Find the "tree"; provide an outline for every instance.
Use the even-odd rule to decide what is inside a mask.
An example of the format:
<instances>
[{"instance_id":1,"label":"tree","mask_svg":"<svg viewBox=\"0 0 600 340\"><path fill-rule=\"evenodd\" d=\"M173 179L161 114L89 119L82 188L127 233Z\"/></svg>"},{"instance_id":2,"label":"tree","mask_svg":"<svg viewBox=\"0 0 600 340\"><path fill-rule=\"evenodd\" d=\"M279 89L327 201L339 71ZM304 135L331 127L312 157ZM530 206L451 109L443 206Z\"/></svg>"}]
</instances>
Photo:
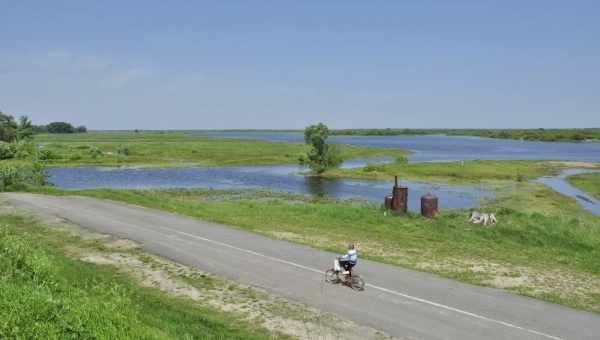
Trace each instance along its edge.
<instances>
[{"instance_id":1,"label":"tree","mask_svg":"<svg viewBox=\"0 0 600 340\"><path fill-rule=\"evenodd\" d=\"M74 133L75 131L74 127L69 123L65 122L53 122L47 125L47 129L49 133Z\"/></svg>"},{"instance_id":2,"label":"tree","mask_svg":"<svg viewBox=\"0 0 600 340\"><path fill-rule=\"evenodd\" d=\"M311 145L311 150L307 153L306 158L302 157L300 160L300 164L308 165L313 172L320 174L329 169L339 166L342 162L342 160L339 154L339 150L335 145L331 145L326 142L330 132L326 125L319 123L320 124L308 126L304 132L305 143Z\"/></svg>"},{"instance_id":3,"label":"tree","mask_svg":"<svg viewBox=\"0 0 600 340\"><path fill-rule=\"evenodd\" d=\"M14 141L17 137L17 124L14 119L12 115L5 114L0 111L0 141L9 142Z\"/></svg>"},{"instance_id":4,"label":"tree","mask_svg":"<svg viewBox=\"0 0 600 340\"><path fill-rule=\"evenodd\" d=\"M77 133L87 133L87 128L84 126L79 126L75 129Z\"/></svg>"},{"instance_id":5,"label":"tree","mask_svg":"<svg viewBox=\"0 0 600 340\"><path fill-rule=\"evenodd\" d=\"M33 136L34 132L33 124L32 123L27 116L21 116L17 125L17 131L16 129L17 138L18 140L29 139Z\"/></svg>"}]
</instances>

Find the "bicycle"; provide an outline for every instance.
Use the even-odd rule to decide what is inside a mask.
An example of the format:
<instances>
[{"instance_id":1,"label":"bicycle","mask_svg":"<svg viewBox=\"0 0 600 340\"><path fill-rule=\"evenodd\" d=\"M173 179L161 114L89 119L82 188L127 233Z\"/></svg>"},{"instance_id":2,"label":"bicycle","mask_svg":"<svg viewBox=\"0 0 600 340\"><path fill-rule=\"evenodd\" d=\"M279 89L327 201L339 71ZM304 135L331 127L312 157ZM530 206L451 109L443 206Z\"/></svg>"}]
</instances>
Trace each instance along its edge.
<instances>
[{"instance_id":1,"label":"bicycle","mask_svg":"<svg viewBox=\"0 0 600 340\"><path fill-rule=\"evenodd\" d=\"M360 276L360 275L353 272L352 267L347 274L343 273L341 269L337 270L334 265L334 268L331 268L325 271L325 281L334 284L341 283L353 289L353 290L362 291L364 290L365 282Z\"/></svg>"}]
</instances>

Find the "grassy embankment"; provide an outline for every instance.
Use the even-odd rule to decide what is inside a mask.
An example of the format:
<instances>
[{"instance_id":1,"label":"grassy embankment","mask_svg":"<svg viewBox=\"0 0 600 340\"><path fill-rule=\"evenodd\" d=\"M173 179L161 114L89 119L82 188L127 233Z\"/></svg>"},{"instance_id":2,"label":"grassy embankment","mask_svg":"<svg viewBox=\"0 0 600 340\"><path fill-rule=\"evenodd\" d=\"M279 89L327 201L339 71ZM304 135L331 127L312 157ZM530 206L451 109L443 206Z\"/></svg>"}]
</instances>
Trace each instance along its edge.
<instances>
[{"instance_id":1,"label":"grassy embankment","mask_svg":"<svg viewBox=\"0 0 600 340\"><path fill-rule=\"evenodd\" d=\"M600 173L590 173L588 174L584 174L576 175L568 177L568 181L573 185L584 191L589 193L596 198L600 200Z\"/></svg>"},{"instance_id":2,"label":"grassy embankment","mask_svg":"<svg viewBox=\"0 0 600 340\"><path fill-rule=\"evenodd\" d=\"M192 137L182 133L166 132L91 132L84 134L53 134L37 135L34 141L50 152L52 157L46 163L51 166L102 165L116 166L127 165L182 166L195 164L209 166L244 165L257 165L297 163L299 156L308 152L308 146L301 143L293 143ZM341 156L345 159L382 156L396 157L405 156L409 153L405 150L361 147L345 145L340 145Z\"/></svg>"},{"instance_id":3,"label":"grassy embankment","mask_svg":"<svg viewBox=\"0 0 600 340\"><path fill-rule=\"evenodd\" d=\"M516 139L546 141L573 141L600 140L600 128L582 128L580 129L353 129L333 130L331 134L338 135L353 135L376 136L413 135L423 135L440 134L454 136L471 136L495 138L506 139Z\"/></svg>"},{"instance_id":4,"label":"grassy embankment","mask_svg":"<svg viewBox=\"0 0 600 340\"><path fill-rule=\"evenodd\" d=\"M175 297L155 289L139 287L132 278L110 266L100 266L67 257L64 253L85 241L59 231L41 226L31 219L20 216L2 214L0 220L0 338L7 339L161 339L181 338L192 339L272 339L275 335L255 325L244 321L232 313L225 313L193 301Z\"/></svg>"}]
</instances>

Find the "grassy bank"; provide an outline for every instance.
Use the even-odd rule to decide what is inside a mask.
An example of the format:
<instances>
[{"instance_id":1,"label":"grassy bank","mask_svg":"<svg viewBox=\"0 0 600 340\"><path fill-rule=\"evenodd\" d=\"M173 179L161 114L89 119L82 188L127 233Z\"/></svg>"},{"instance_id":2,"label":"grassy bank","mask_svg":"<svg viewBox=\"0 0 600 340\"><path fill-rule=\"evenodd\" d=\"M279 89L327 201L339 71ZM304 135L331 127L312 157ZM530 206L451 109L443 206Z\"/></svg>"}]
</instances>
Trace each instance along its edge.
<instances>
[{"instance_id":1,"label":"grassy bank","mask_svg":"<svg viewBox=\"0 0 600 340\"><path fill-rule=\"evenodd\" d=\"M600 200L600 173L590 173L588 174L584 174L576 175L568 177L568 181L573 185L584 191L589 193L596 198Z\"/></svg>"},{"instance_id":2,"label":"grassy bank","mask_svg":"<svg viewBox=\"0 0 600 340\"><path fill-rule=\"evenodd\" d=\"M192 137L182 133L160 132L91 132L84 134L53 134L37 135L34 140L50 153L46 164L53 166L105 165L115 166L132 165L180 166L196 164L210 166L243 165L258 165L292 163L297 163L299 157L308 151L308 146L300 143L273 142L252 140L242 140ZM340 145L341 156L345 159L382 156L397 157L408 155L407 150L363 147Z\"/></svg>"},{"instance_id":3,"label":"grassy bank","mask_svg":"<svg viewBox=\"0 0 600 340\"><path fill-rule=\"evenodd\" d=\"M381 179L389 180L395 175L405 179L418 180L441 181L454 183L458 182L475 183L482 181L504 180L517 181L523 181L555 173L566 165L556 162L530 161L464 161L433 163L416 163L396 162L385 164L371 164L362 168L329 170L324 176L338 178Z\"/></svg>"},{"instance_id":4,"label":"grassy bank","mask_svg":"<svg viewBox=\"0 0 600 340\"><path fill-rule=\"evenodd\" d=\"M506 182L498 185L498 200L485 204L485 210L496 212L500 223L494 228L484 228L466 222L467 211L459 210L443 211L440 216L432 220L411 214L401 218L384 214L377 205L363 205L285 194L256 193L206 190L90 190L74 192L80 195L112 199L178 213L235 226L273 237L306 244L314 247L341 252L348 241L357 241L362 257L434 273L466 282L508 289L523 294L567 305L600 312L600 219L581 209L574 200L568 199L541 185L530 183ZM62 195L73 193L52 189L44 189L49 193Z\"/></svg>"},{"instance_id":5,"label":"grassy bank","mask_svg":"<svg viewBox=\"0 0 600 340\"><path fill-rule=\"evenodd\" d=\"M571 141L600 140L600 128L562 129L544 129L539 129L351 129L333 130L331 134L338 135L386 136L405 135L423 135L440 134L452 136L472 136L493 138L525 140L548 141Z\"/></svg>"},{"instance_id":6,"label":"grassy bank","mask_svg":"<svg viewBox=\"0 0 600 340\"><path fill-rule=\"evenodd\" d=\"M193 339L272 339L273 335L233 316L185 299L173 297L154 289L140 287L129 277L109 266L100 266L65 257L66 247L72 247L81 241L62 232L40 226L34 221L21 216L2 214L0 218L0 289L0 338L44 339L63 338L91 339L95 338L110 339L163 339L180 338Z\"/></svg>"}]
</instances>

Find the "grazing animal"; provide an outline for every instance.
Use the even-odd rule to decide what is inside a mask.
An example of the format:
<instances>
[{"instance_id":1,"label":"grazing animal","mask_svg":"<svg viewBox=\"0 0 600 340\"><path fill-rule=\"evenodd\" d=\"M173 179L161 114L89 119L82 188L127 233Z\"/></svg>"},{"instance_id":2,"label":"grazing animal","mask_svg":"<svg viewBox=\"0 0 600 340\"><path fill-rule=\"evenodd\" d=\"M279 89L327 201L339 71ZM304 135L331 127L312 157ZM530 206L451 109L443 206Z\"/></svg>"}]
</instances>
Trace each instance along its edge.
<instances>
[{"instance_id":1,"label":"grazing animal","mask_svg":"<svg viewBox=\"0 0 600 340\"><path fill-rule=\"evenodd\" d=\"M482 213L478 211L474 210L475 211L472 211L469 217L469 222L471 222L477 224L481 224L484 226L493 225L497 223L497 219L493 213Z\"/></svg>"}]
</instances>

